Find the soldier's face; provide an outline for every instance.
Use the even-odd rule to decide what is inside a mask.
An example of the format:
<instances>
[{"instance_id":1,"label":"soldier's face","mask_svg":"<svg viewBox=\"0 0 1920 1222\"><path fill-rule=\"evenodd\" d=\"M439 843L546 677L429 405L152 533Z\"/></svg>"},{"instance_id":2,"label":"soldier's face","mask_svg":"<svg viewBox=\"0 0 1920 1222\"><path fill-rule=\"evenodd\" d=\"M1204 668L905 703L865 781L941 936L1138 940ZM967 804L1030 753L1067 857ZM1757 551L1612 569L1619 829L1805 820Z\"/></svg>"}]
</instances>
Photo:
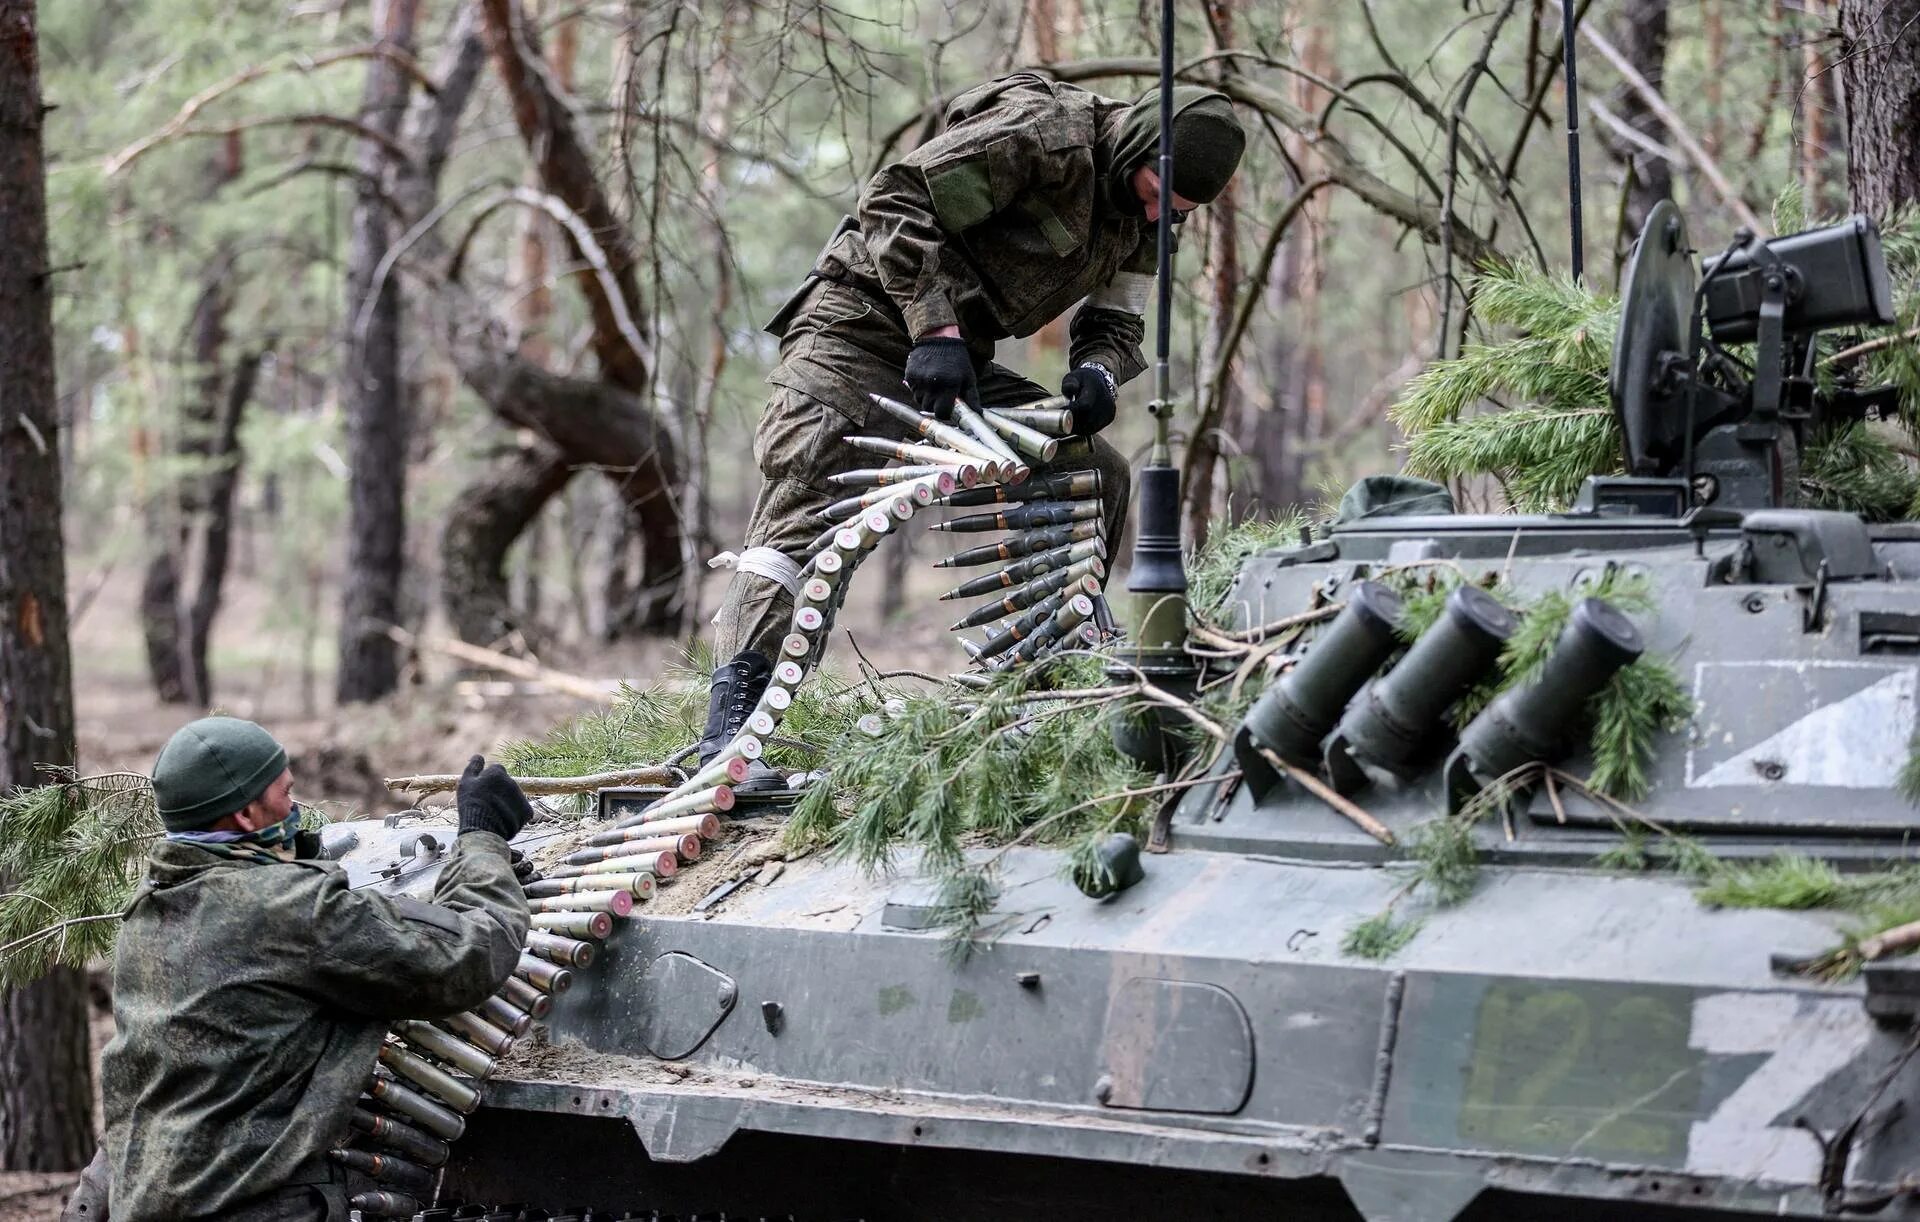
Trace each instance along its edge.
<instances>
[{"instance_id":1,"label":"soldier's face","mask_svg":"<svg viewBox=\"0 0 1920 1222\"><path fill-rule=\"evenodd\" d=\"M1135 192L1145 211L1145 220L1158 223L1159 217L1159 201L1160 181L1157 171L1148 166L1141 166L1134 174L1132 182ZM1178 225L1199 205L1176 193L1172 193L1173 222Z\"/></svg>"},{"instance_id":2,"label":"soldier's face","mask_svg":"<svg viewBox=\"0 0 1920 1222\"><path fill-rule=\"evenodd\" d=\"M290 768L283 771L256 800L243 809L236 817L246 830L258 831L283 821L290 815L292 808L291 792L294 778Z\"/></svg>"}]
</instances>

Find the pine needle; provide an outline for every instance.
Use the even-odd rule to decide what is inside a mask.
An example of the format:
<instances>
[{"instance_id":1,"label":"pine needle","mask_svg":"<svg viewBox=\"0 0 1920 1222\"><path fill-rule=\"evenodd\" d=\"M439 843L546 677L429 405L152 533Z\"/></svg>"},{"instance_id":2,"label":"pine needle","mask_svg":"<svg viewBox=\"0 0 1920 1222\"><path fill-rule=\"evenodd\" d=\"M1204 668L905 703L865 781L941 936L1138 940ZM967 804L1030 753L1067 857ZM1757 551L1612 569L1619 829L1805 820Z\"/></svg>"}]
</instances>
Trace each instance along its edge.
<instances>
[{"instance_id":1,"label":"pine needle","mask_svg":"<svg viewBox=\"0 0 1920 1222\"><path fill-rule=\"evenodd\" d=\"M1529 268L1501 267L1487 270L1468 284L1476 315L1494 339L1466 345L1457 357L1431 364L1408 383L1390 414L1408 435L1408 470L1437 479L1495 476L1519 510L1542 511L1565 507L1587 475L1612 473L1619 468L1619 441L1607 383L1620 306L1617 299ZM1878 522L1920 514L1920 476L1894 445L1862 424L1841 424L1809 439L1801 466L1801 493L1809 505L1855 511ZM1841 371L1863 386L1893 385L1901 419L1909 435L1920 440L1920 343L1895 343L1868 350L1836 370L1830 359L1861 337L1839 333L1821 336L1821 379L1830 390ZM1902 333L1920 323L1920 209L1908 205L1882 221L1881 239L1895 293L1896 329ZM1775 204L1784 234L1805 226L1797 192L1788 191Z\"/></svg>"},{"instance_id":2,"label":"pine needle","mask_svg":"<svg viewBox=\"0 0 1920 1222\"><path fill-rule=\"evenodd\" d=\"M1651 864L1645 831L1637 826L1623 828L1620 840L1593 859L1594 866L1599 869L1628 873L1645 872Z\"/></svg>"},{"instance_id":3,"label":"pine needle","mask_svg":"<svg viewBox=\"0 0 1920 1222\"><path fill-rule=\"evenodd\" d=\"M1818 508L1851 511L1875 523L1906 519L1920 496L1920 478L1893 444L1863 423L1851 422L1828 428L1809 440L1801 467L1799 482L1807 504Z\"/></svg>"},{"instance_id":4,"label":"pine needle","mask_svg":"<svg viewBox=\"0 0 1920 1222\"><path fill-rule=\"evenodd\" d=\"M137 886L148 847L162 833L147 779L133 774L73 777L0 797L0 872L10 887L0 898L0 960L0 989L33 980L55 965L81 967L111 954L121 914Z\"/></svg>"},{"instance_id":5,"label":"pine needle","mask_svg":"<svg viewBox=\"0 0 1920 1222\"><path fill-rule=\"evenodd\" d=\"M831 777L812 786L785 832L788 845L821 846L871 872L888 872L900 860L913 860L954 902L938 904L937 922L958 931L956 946L966 947L991 906L991 879L965 852L970 846L1030 842L1069 845L1067 872L1106 836L1119 830L1141 833L1149 806L1138 793L1151 779L1113 746L1108 717L1132 714L1128 706L1096 701L1047 701L1043 684L1067 689L1100 686L1103 669L1098 657L1073 657L997 674L985 691L950 689L890 696L883 732L869 735L850 720L826 745Z\"/></svg>"},{"instance_id":6,"label":"pine needle","mask_svg":"<svg viewBox=\"0 0 1920 1222\"><path fill-rule=\"evenodd\" d=\"M1782 854L1756 864L1726 867L1697 891L1697 899L1708 906L1733 908L1800 909L1830 907L1846 895L1846 886L1838 872L1826 862L1799 854Z\"/></svg>"},{"instance_id":7,"label":"pine needle","mask_svg":"<svg viewBox=\"0 0 1920 1222\"><path fill-rule=\"evenodd\" d=\"M1405 947L1419 931L1423 922L1417 919L1400 919L1388 908L1358 923L1348 930L1341 943L1342 952L1353 957L1370 960L1385 960Z\"/></svg>"},{"instance_id":8,"label":"pine needle","mask_svg":"<svg viewBox=\"0 0 1920 1222\"><path fill-rule=\"evenodd\" d=\"M1477 884L1479 868L1478 855L1472 840L1470 822L1463 818L1443 816L1423 822L1413 829L1409 838L1409 852L1417 864L1416 875L1419 882L1429 888L1436 902L1443 906L1457 904L1469 896Z\"/></svg>"},{"instance_id":9,"label":"pine needle","mask_svg":"<svg viewBox=\"0 0 1920 1222\"><path fill-rule=\"evenodd\" d=\"M1304 515L1290 514L1276 519L1248 518L1217 526L1209 532L1206 543L1191 556L1188 562L1188 600L1192 615L1204 619L1220 618L1229 591L1245 562L1255 554L1273 548L1291 548L1299 545L1299 535L1307 520Z\"/></svg>"}]
</instances>

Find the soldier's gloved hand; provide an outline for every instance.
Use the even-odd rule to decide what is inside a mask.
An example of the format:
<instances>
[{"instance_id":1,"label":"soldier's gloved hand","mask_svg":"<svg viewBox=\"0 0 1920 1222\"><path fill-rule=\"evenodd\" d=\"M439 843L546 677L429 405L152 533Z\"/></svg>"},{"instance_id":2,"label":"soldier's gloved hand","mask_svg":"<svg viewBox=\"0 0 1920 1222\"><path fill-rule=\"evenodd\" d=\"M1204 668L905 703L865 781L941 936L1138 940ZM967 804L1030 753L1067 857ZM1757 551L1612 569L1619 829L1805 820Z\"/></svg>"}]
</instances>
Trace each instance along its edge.
<instances>
[{"instance_id":1,"label":"soldier's gloved hand","mask_svg":"<svg viewBox=\"0 0 1920 1222\"><path fill-rule=\"evenodd\" d=\"M911 349L905 368L905 380L919 409L943 421L951 420L955 398L977 407L979 398L975 373L964 339L946 336L920 339Z\"/></svg>"},{"instance_id":2,"label":"soldier's gloved hand","mask_svg":"<svg viewBox=\"0 0 1920 1222\"><path fill-rule=\"evenodd\" d=\"M1117 386L1112 375L1105 367L1095 363L1085 363L1067 373L1061 385L1062 394L1067 397L1073 416L1072 434L1089 438L1111 423L1116 415Z\"/></svg>"},{"instance_id":3,"label":"soldier's gloved hand","mask_svg":"<svg viewBox=\"0 0 1920 1222\"><path fill-rule=\"evenodd\" d=\"M510 862L517 881L524 885L538 880L540 877L534 865L519 849L510 848Z\"/></svg>"},{"instance_id":4,"label":"soldier's gloved hand","mask_svg":"<svg viewBox=\"0 0 1920 1222\"><path fill-rule=\"evenodd\" d=\"M475 831L494 831L504 839L512 839L533 816L531 805L518 785L498 762L488 766L480 754L471 758L458 783L456 794L459 834Z\"/></svg>"}]
</instances>

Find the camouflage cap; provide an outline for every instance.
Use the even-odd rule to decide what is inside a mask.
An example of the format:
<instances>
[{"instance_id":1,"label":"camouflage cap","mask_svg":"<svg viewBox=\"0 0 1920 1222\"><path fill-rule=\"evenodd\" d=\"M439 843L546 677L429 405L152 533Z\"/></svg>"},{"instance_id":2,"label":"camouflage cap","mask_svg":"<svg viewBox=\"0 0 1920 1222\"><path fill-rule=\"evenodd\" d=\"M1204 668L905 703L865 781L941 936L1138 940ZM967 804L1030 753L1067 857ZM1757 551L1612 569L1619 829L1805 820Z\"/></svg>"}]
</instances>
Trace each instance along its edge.
<instances>
[{"instance_id":1,"label":"camouflage cap","mask_svg":"<svg viewBox=\"0 0 1920 1222\"><path fill-rule=\"evenodd\" d=\"M286 751L264 728L250 721L218 716L195 720L174 733L162 749L154 765L153 783L157 811L168 831L188 831L206 827L252 802L289 766Z\"/></svg>"}]
</instances>

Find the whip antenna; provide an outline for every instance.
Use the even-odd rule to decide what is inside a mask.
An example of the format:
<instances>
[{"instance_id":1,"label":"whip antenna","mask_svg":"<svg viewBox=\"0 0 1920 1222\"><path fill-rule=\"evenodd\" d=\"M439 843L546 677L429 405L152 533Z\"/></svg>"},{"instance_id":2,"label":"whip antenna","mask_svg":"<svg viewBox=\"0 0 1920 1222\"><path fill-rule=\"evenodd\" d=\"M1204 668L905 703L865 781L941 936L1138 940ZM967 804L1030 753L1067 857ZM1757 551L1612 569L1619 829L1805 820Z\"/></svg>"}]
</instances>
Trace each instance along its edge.
<instances>
[{"instance_id":1,"label":"whip antenna","mask_svg":"<svg viewBox=\"0 0 1920 1222\"><path fill-rule=\"evenodd\" d=\"M1563 59L1566 100L1566 125L1569 184L1569 215L1571 234L1571 267L1573 279L1579 283L1583 278L1583 260L1584 250L1579 126L1579 107L1575 49L1577 20L1571 0L1559 0L1562 17Z\"/></svg>"},{"instance_id":2,"label":"whip antenna","mask_svg":"<svg viewBox=\"0 0 1920 1222\"><path fill-rule=\"evenodd\" d=\"M1170 419L1173 407L1170 374L1172 286L1171 281L1172 244L1172 185L1173 57L1174 35L1173 0L1162 0L1161 18L1159 138L1158 159L1157 279L1158 309L1156 335L1155 398L1150 409L1155 421L1155 440L1149 464L1161 467L1170 464Z\"/></svg>"},{"instance_id":3,"label":"whip antenna","mask_svg":"<svg viewBox=\"0 0 1920 1222\"><path fill-rule=\"evenodd\" d=\"M1136 639L1142 653L1173 652L1184 656L1187 582L1180 547L1180 475L1171 458L1170 429L1174 403L1170 372L1173 232L1172 222L1174 17L1172 0L1161 0L1160 95L1158 169L1157 266L1158 310L1156 337L1155 397L1150 406L1155 432L1149 457L1139 476L1138 514L1132 568L1126 588L1133 596Z\"/></svg>"},{"instance_id":4,"label":"whip antenna","mask_svg":"<svg viewBox=\"0 0 1920 1222\"><path fill-rule=\"evenodd\" d=\"M1170 371L1172 296L1173 59L1174 39L1173 0L1161 0L1161 31L1157 241L1158 313L1156 335L1155 396L1150 408L1156 429L1149 457L1139 474L1135 539L1128 585L1133 637L1115 655L1122 665L1110 671L1116 682L1131 682L1142 673L1165 690L1190 694L1197 677L1196 665L1187 651L1188 582L1181 549L1181 493L1179 469L1171 462L1170 426L1174 403ZM1144 721L1119 713L1111 726L1118 748L1153 772L1172 772L1179 750L1166 709ZM1157 834L1149 848L1164 848L1164 836Z\"/></svg>"}]
</instances>

